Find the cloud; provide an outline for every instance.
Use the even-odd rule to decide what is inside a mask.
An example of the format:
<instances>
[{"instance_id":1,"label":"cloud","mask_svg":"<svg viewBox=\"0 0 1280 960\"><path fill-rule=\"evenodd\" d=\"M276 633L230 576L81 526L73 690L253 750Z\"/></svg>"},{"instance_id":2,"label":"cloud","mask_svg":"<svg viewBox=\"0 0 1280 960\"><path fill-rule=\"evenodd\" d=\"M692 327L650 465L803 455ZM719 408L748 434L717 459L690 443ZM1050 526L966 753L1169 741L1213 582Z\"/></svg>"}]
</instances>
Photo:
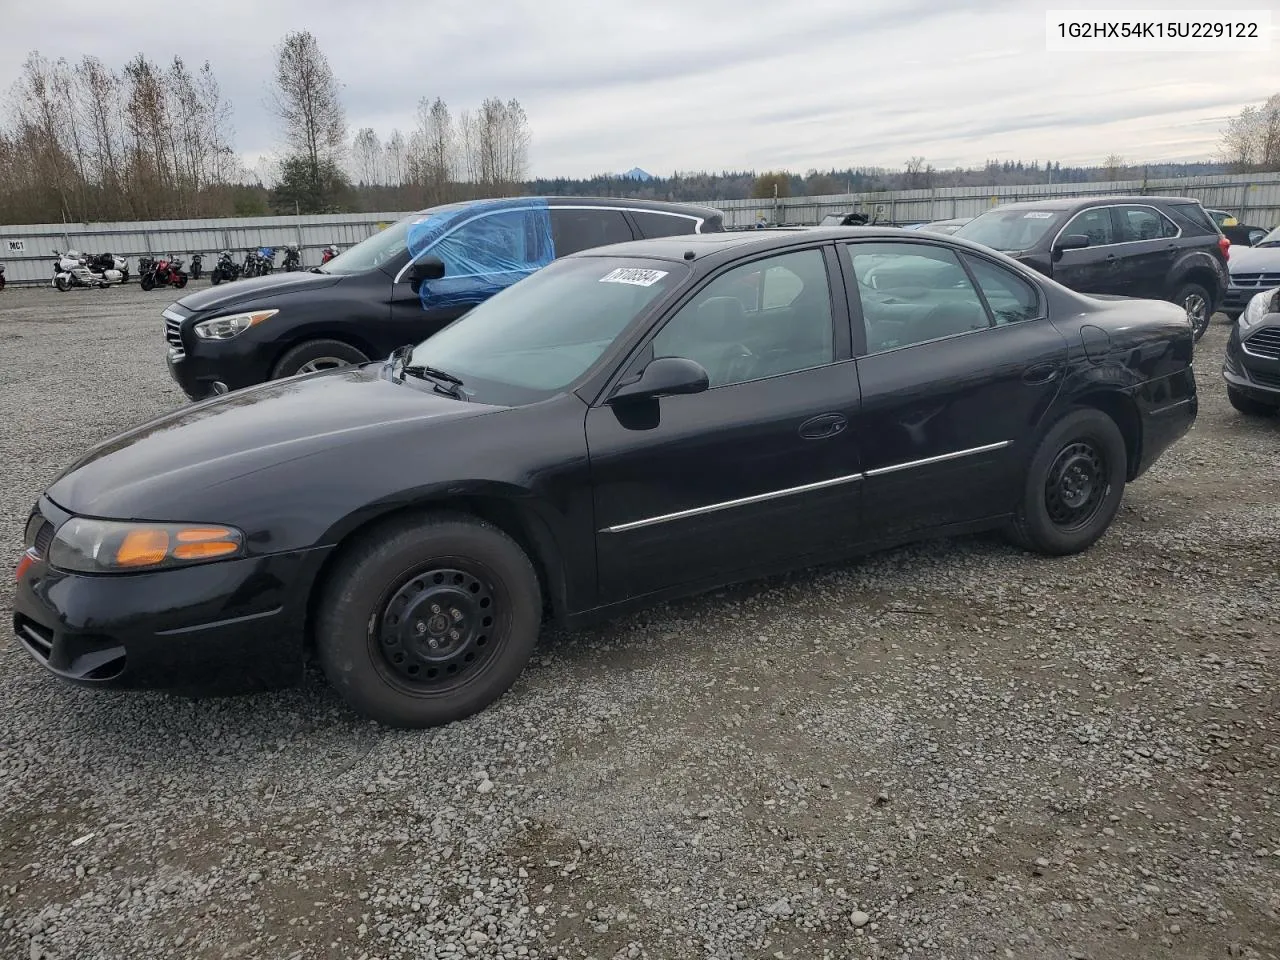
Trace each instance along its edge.
<instances>
[{"instance_id":1,"label":"cloud","mask_svg":"<svg viewBox=\"0 0 1280 960\"><path fill-rule=\"evenodd\" d=\"M1046 53L1043 11L1072 4L1063 0L975 0L963 6L924 0L814 0L793 4L747 0L539 0L487 4L406 0L309 0L304 24L289 4L228 2L213 16L202 8L190 30L154 31L154 10L133 4L111 11L111 29L101 29L101 4L64 0L54 29L38 4L11 4L0 40L0 90L6 89L29 49L73 60L90 53L117 67L140 51L155 61L211 62L233 107L237 148L253 158L278 149L280 138L266 104L276 42L301 24L314 32L342 83L351 130L371 125L383 136L412 127L418 98L442 96L455 111L475 107L486 97L519 98L531 119L533 170L538 175L584 175L639 166L660 174L675 170L782 167L798 170L856 165L898 167L917 154L939 167L1013 158L1089 162L1115 152L1133 161L1204 158L1213 154L1223 119L1280 90L1274 53L1228 54ZM1127 7L1195 9L1194 4L1129 0Z\"/></svg>"}]
</instances>

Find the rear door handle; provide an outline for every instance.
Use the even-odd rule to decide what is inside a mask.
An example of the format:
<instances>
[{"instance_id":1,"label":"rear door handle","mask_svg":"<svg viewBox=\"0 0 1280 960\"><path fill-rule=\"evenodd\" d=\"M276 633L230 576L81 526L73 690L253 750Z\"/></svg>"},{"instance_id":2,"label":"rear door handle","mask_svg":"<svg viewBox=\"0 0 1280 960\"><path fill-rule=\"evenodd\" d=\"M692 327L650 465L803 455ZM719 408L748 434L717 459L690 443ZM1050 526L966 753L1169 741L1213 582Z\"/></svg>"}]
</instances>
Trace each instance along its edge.
<instances>
[{"instance_id":1,"label":"rear door handle","mask_svg":"<svg viewBox=\"0 0 1280 960\"><path fill-rule=\"evenodd\" d=\"M834 436L843 431L847 425L847 420L843 415L832 413L815 416L804 422L799 429L800 437L807 439L822 439Z\"/></svg>"},{"instance_id":2,"label":"rear door handle","mask_svg":"<svg viewBox=\"0 0 1280 960\"><path fill-rule=\"evenodd\" d=\"M1030 368L1024 372L1022 380L1029 385L1039 385L1049 383L1057 378L1059 371L1058 366L1053 364L1041 364Z\"/></svg>"}]
</instances>

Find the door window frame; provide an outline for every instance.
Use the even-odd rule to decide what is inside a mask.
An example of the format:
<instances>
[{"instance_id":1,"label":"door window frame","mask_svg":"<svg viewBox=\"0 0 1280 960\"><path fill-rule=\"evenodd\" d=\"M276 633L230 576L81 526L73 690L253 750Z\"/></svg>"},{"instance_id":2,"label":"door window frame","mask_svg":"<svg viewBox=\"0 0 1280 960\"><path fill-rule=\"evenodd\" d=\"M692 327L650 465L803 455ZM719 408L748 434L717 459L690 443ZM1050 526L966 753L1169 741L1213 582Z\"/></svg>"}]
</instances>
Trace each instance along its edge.
<instances>
[{"instance_id":1,"label":"door window frame","mask_svg":"<svg viewBox=\"0 0 1280 960\"><path fill-rule=\"evenodd\" d=\"M643 207L629 207L622 210L637 239L666 239L689 234L666 234L651 238L645 233L635 214L647 214L694 221L693 234L700 234L706 219L695 215L663 210L648 209ZM613 209L611 208L597 208L601 209Z\"/></svg>"},{"instance_id":2,"label":"door window frame","mask_svg":"<svg viewBox=\"0 0 1280 960\"><path fill-rule=\"evenodd\" d=\"M968 336L1019 327L1028 324L1047 321L1047 297L1039 284L1020 270L1013 270L976 250L961 248L919 237L878 237L839 241L835 246L842 248L850 248L860 245L892 243L897 245L926 247L948 251L956 258L977 295L988 322L987 327L901 345L887 350L869 351L865 321L857 279L853 269L852 254L847 254L841 249L837 253L837 262L844 276L855 358L859 360ZM1036 317L1011 323L996 324L994 312L968 261L969 256L985 261L988 265L1014 275L1031 286L1037 297Z\"/></svg>"},{"instance_id":3,"label":"door window frame","mask_svg":"<svg viewBox=\"0 0 1280 960\"><path fill-rule=\"evenodd\" d=\"M1123 207L1141 207L1151 210L1159 217L1173 224L1179 232L1173 236L1124 241L1115 240L1106 244L1092 244L1085 249L1100 249L1136 243L1148 243L1157 240L1173 241L1183 237L1183 227L1154 205L1145 203L1129 203L1110 203L1082 208L1074 212L1054 237L1049 246L1049 250L1053 250L1072 222L1083 213L1100 209L1106 209L1112 225L1113 236L1119 234L1119 226L1115 209ZM1068 253L1079 251L1064 251Z\"/></svg>"},{"instance_id":4,"label":"door window frame","mask_svg":"<svg viewBox=\"0 0 1280 960\"><path fill-rule=\"evenodd\" d=\"M854 345L851 341L851 309L847 296L841 297L843 274L834 242L824 241L761 251L717 267L663 309L656 319L643 332L633 346L622 351L622 357L612 373L604 379L602 387L590 403L592 407L605 406L610 395L623 380L639 372L652 358L646 357L657 334L717 279L730 272L757 262L796 253L817 251L821 254L827 279L833 334L833 360L808 370L851 362L855 359ZM715 386L708 390L727 389L803 372L796 370L766 377Z\"/></svg>"}]
</instances>

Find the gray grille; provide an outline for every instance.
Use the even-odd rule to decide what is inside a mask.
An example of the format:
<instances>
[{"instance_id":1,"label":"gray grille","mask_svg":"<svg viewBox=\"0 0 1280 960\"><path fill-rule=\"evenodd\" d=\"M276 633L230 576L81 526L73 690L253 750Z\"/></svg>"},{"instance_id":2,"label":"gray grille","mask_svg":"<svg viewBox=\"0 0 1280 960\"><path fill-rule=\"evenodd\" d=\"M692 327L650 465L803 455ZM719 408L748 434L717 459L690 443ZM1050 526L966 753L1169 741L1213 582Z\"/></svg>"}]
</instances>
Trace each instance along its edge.
<instances>
[{"instance_id":1,"label":"gray grille","mask_svg":"<svg viewBox=\"0 0 1280 960\"><path fill-rule=\"evenodd\" d=\"M1262 386L1276 389L1280 389L1280 375L1262 373L1250 370L1249 375L1254 382Z\"/></svg>"},{"instance_id":2,"label":"gray grille","mask_svg":"<svg viewBox=\"0 0 1280 960\"><path fill-rule=\"evenodd\" d=\"M165 313L165 339L171 350L171 354L174 359L182 359L185 355L181 332L181 321Z\"/></svg>"},{"instance_id":3,"label":"gray grille","mask_svg":"<svg viewBox=\"0 0 1280 960\"><path fill-rule=\"evenodd\" d=\"M1246 338L1243 345L1246 352L1257 357L1280 360L1280 328L1273 327L1260 330Z\"/></svg>"},{"instance_id":4,"label":"gray grille","mask_svg":"<svg viewBox=\"0 0 1280 960\"><path fill-rule=\"evenodd\" d=\"M1262 289L1271 287L1280 286L1280 271L1270 271L1266 272L1246 272L1232 274L1230 280L1231 286L1248 289Z\"/></svg>"}]
</instances>

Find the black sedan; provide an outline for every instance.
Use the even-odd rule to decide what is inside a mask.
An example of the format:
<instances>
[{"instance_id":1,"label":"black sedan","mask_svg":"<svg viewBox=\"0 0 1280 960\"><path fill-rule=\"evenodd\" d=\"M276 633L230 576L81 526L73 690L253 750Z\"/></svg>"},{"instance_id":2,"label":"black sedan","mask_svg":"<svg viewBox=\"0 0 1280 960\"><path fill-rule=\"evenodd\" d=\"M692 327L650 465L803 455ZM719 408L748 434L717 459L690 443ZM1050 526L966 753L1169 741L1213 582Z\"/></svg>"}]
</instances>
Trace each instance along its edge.
<instances>
[{"instance_id":1,"label":"black sedan","mask_svg":"<svg viewBox=\"0 0 1280 960\"><path fill-rule=\"evenodd\" d=\"M91 449L48 488L33 511L19 568L14 625L21 644L51 673L82 684L124 688L274 685L297 681L309 651L354 708L389 725L428 726L463 718L497 699L522 672L546 615L572 626L679 595L925 537L999 528L1028 550L1059 555L1086 550L1112 523L1125 488L1191 427L1197 412L1192 335L1181 309L1165 302L1086 298L985 247L937 235L866 227L722 234L634 242L566 257L502 292L431 338L379 362L269 382L183 408Z\"/></svg>"}]
</instances>

